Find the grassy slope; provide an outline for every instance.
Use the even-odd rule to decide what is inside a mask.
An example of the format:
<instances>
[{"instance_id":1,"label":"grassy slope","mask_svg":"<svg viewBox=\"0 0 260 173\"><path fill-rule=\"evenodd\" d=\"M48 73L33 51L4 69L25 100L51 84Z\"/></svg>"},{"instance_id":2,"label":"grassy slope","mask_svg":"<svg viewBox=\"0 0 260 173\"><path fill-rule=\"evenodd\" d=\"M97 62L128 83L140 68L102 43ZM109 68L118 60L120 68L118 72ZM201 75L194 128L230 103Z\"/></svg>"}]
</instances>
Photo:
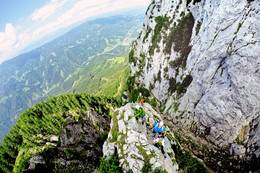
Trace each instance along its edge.
<instances>
[{"instance_id":1,"label":"grassy slope","mask_svg":"<svg viewBox=\"0 0 260 173\"><path fill-rule=\"evenodd\" d=\"M119 96L126 87L126 80L130 71L125 57L117 57L109 59L105 59L102 57L97 57L98 59L90 64L89 65L88 67L80 69L75 75L75 72L71 78L75 78L76 75L78 79L74 82L72 88L68 91L73 92L84 92L93 94L97 95L114 96Z\"/></svg>"}]
</instances>

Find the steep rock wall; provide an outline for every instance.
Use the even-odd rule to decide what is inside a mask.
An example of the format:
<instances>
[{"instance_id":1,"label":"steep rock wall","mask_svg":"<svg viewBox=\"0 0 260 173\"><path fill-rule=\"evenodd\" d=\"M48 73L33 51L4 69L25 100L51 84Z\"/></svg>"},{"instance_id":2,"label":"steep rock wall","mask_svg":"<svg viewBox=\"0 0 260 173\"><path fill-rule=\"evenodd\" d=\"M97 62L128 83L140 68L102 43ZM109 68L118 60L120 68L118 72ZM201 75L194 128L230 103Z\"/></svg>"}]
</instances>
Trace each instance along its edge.
<instances>
[{"instance_id":1,"label":"steep rock wall","mask_svg":"<svg viewBox=\"0 0 260 173\"><path fill-rule=\"evenodd\" d=\"M191 132L197 138L205 140L208 146L225 150L235 158L242 158L250 162L255 158L259 158L260 152L259 122L260 114L260 24L260 1L238 0L227 1L223 0L216 1L210 0L153 0L148 8L142 32L139 37L133 44L133 48L129 56L132 72L136 83L145 87L151 91L156 98L166 105L165 113L169 114L174 121L177 128Z\"/></svg>"}]
</instances>

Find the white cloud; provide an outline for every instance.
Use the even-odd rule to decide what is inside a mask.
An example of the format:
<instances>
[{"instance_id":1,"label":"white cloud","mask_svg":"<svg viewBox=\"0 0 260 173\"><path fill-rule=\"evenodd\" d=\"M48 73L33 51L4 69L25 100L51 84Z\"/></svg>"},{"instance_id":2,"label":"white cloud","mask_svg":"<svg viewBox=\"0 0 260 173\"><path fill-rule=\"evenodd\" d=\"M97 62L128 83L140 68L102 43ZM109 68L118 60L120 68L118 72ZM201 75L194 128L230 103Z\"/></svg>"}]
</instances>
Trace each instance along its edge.
<instances>
[{"instance_id":1,"label":"white cloud","mask_svg":"<svg viewBox=\"0 0 260 173\"><path fill-rule=\"evenodd\" d=\"M32 21L42 21L47 19L54 14L57 10L58 9L64 5L66 1L64 0L51 0L51 1L42 7L36 10L35 11L32 15Z\"/></svg>"},{"instance_id":2,"label":"white cloud","mask_svg":"<svg viewBox=\"0 0 260 173\"><path fill-rule=\"evenodd\" d=\"M33 37L36 37L41 36L45 33L52 32L57 30L85 20L85 19L106 13L135 7L148 5L149 1L150 0L130 0L132 1L126 0L100 0L96 1L90 0L78 0L72 7L57 18L51 22L39 28L33 33Z\"/></svg>"},{"instance_id":3,"label":"white cloud","mask_svg":"<svg viewBox=\"0 0 260 173\"><path fill-rule=\"evenodd\" d=\"M8 56L13 50L13 48L17 40L16 30L13 25L14 24L9 23L5 25L5 30L4 32L0 32L0 59L0 63L6 59L2 58L1 57L3 57Z\"/></svg>"},{"instance_id":4,"label":"white cloud","mask_svg":"<svg viewBox=\"0 0 260 173\"><path fill-rule=\"evenodd\" d=\"M49 2L40 8L34 11L32 15L28 16L30 21L26 24L21 24L15 28L12 24L6 24L5 32L0 32L0 63L7 59L8 56L14 55L18 53L34 41L38 41L42 38L58 30L72 25L76 23L82 22L88 18L93 17L107 13L137 7L143 7L148 6L150 0L86 0L50 0Z\"/></svg>"}]
</instances>

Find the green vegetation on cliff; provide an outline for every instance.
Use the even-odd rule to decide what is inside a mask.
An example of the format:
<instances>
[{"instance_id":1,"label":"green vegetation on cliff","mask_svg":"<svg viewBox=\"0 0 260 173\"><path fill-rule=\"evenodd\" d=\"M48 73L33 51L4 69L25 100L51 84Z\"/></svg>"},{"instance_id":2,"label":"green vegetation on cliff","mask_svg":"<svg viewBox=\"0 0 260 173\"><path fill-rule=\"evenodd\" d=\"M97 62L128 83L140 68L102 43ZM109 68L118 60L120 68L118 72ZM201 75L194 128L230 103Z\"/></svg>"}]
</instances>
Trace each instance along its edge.
<instances>
[{"instance_id":1,"label":"green vegetation on cliff","mask_svg":"<svg viewBox=\"0 0 260 173\"><path fill-rule=\"evenodd\" d=\"M100 162L99 169L98 169L100 173L119 173L123 172L121 168L119 166L119 159L117 155L114 155L109 158L107 159L104 158L101 158Z\"/></svg>"},{"instance_id":2,"label":"green vegetation on cliff","mask_svg":"<svg viewBox=\"0 0 260 173\"><path fill-rule=\"evenodd\" d=\"M172 67L177 68L182 67L183 69L186 65L187 58L191 50L190 41L192 35L192 31L194 24L194 19L191 13L188 13L179 20L177 26L174 24L173 28L170 31L170 32L169 36L165 38L166 40L165 39L166 44L164 49L164 53L171 54L172 46L174 50L175 51L180 53L180 56L175 60L171 64Z\"/></svg>"},{"instance_id":3,"label":"green vegetation on cliff","mask_svg":"<svg viewBox=\"0 0 260 173\"><path fill-rule=\"evenodd\" d=\"M162 38L162 33L161 33L163 29L163 28L167 28L169 24L169 17L165 16L159 16L155 18L156 25L154 31L154 33L152 39L152 44L150 48L149 49L149 54L152 55L153 55L156 48L158 48L158 44L159 44Z\"/></svg>"},{"instance_id":4,"label":"green vegetation on cliff","mask_svg":"<svg viewBox=\"0 0 260 173\"><path fill-rule=\"evenodd\" d=\"M72 95L63 95L56 97L52 97L47 100L36 105L26 111L22 113L17 123L11 130L7 136L4 139L0 147L0 172L21 172L27 167L28 161L32 156L43 152L50 148L54 147L53 145L43 142L43 139L49 137L53 135L59 136L65 121L66 116L66 112L85 111L89 110L90 108L95 110L98 114L103 115L110 115L110 110L115 106L119 104L119 102L111 98L107 97L96 97L85 94L78 94ZM78 117L71 117L76 119Z\"/></svg>"}]
</instances>

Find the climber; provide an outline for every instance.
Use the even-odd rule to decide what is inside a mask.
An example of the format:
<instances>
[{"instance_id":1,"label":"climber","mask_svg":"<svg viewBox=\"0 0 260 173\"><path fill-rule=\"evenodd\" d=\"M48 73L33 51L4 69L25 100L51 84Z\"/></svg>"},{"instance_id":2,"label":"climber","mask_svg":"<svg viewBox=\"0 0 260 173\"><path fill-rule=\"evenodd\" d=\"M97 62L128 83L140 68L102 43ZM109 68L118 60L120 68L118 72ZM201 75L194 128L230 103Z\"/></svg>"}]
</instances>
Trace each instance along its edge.
<instances>
[{"instance_id":1,"label":"climber","mask_svg":"<svg viewBox=\"0 0 260 173\"><path fill-rule=\"evenodd\" d=\"M142 106L144 106L144 99L142 97L139 102L141 105Z\"/></svg>"},{"instance_id":2,"label":"climber","mask_svg":"<svg viewBox=\"0 0 260 173\"><path fill-rule=\"evenodd\" d=\"M142 106L144 106L144 103L145 101L141 93L140 93L138 97L138 103Z\"/></svg>"},{"instance_id":3,"label":"climber","mask_svg":"<svg viewBox=\"0 0 260 173\"><path fill-rule=\"evenodd\" d=\"M141 102L139 101L143 98L142 93L139 93L139 94L136 101L139 103Z\"/></svg>"},{"instance_id":4,"label":"climber","mask_svg":"<svg viewBox=\"0 0 260 173\"><path fill-rule=\"evenodd\" d=\"M166 157L164 149L164 140L166 128L164 127L162 126L164 126L163 121L160 121L156 120L153 126L153 133L155 133L155 136L153 142L154 142L154 146L155 146L160 149L165 158L166 158Z\"/></svg>"},{"instance_id":5,"label":"climber","mask_svg":"<svg viewBox=\"0 0 260 173\"><path fill-rule=\"evenodd\" d=\"M158 122L160 121L156 121L154 124L153 128L153 132L156 134L159 134L159 136L164 136L165 128L162 126L164 125L162 121Z\"/></svg>"}]
</instances>

